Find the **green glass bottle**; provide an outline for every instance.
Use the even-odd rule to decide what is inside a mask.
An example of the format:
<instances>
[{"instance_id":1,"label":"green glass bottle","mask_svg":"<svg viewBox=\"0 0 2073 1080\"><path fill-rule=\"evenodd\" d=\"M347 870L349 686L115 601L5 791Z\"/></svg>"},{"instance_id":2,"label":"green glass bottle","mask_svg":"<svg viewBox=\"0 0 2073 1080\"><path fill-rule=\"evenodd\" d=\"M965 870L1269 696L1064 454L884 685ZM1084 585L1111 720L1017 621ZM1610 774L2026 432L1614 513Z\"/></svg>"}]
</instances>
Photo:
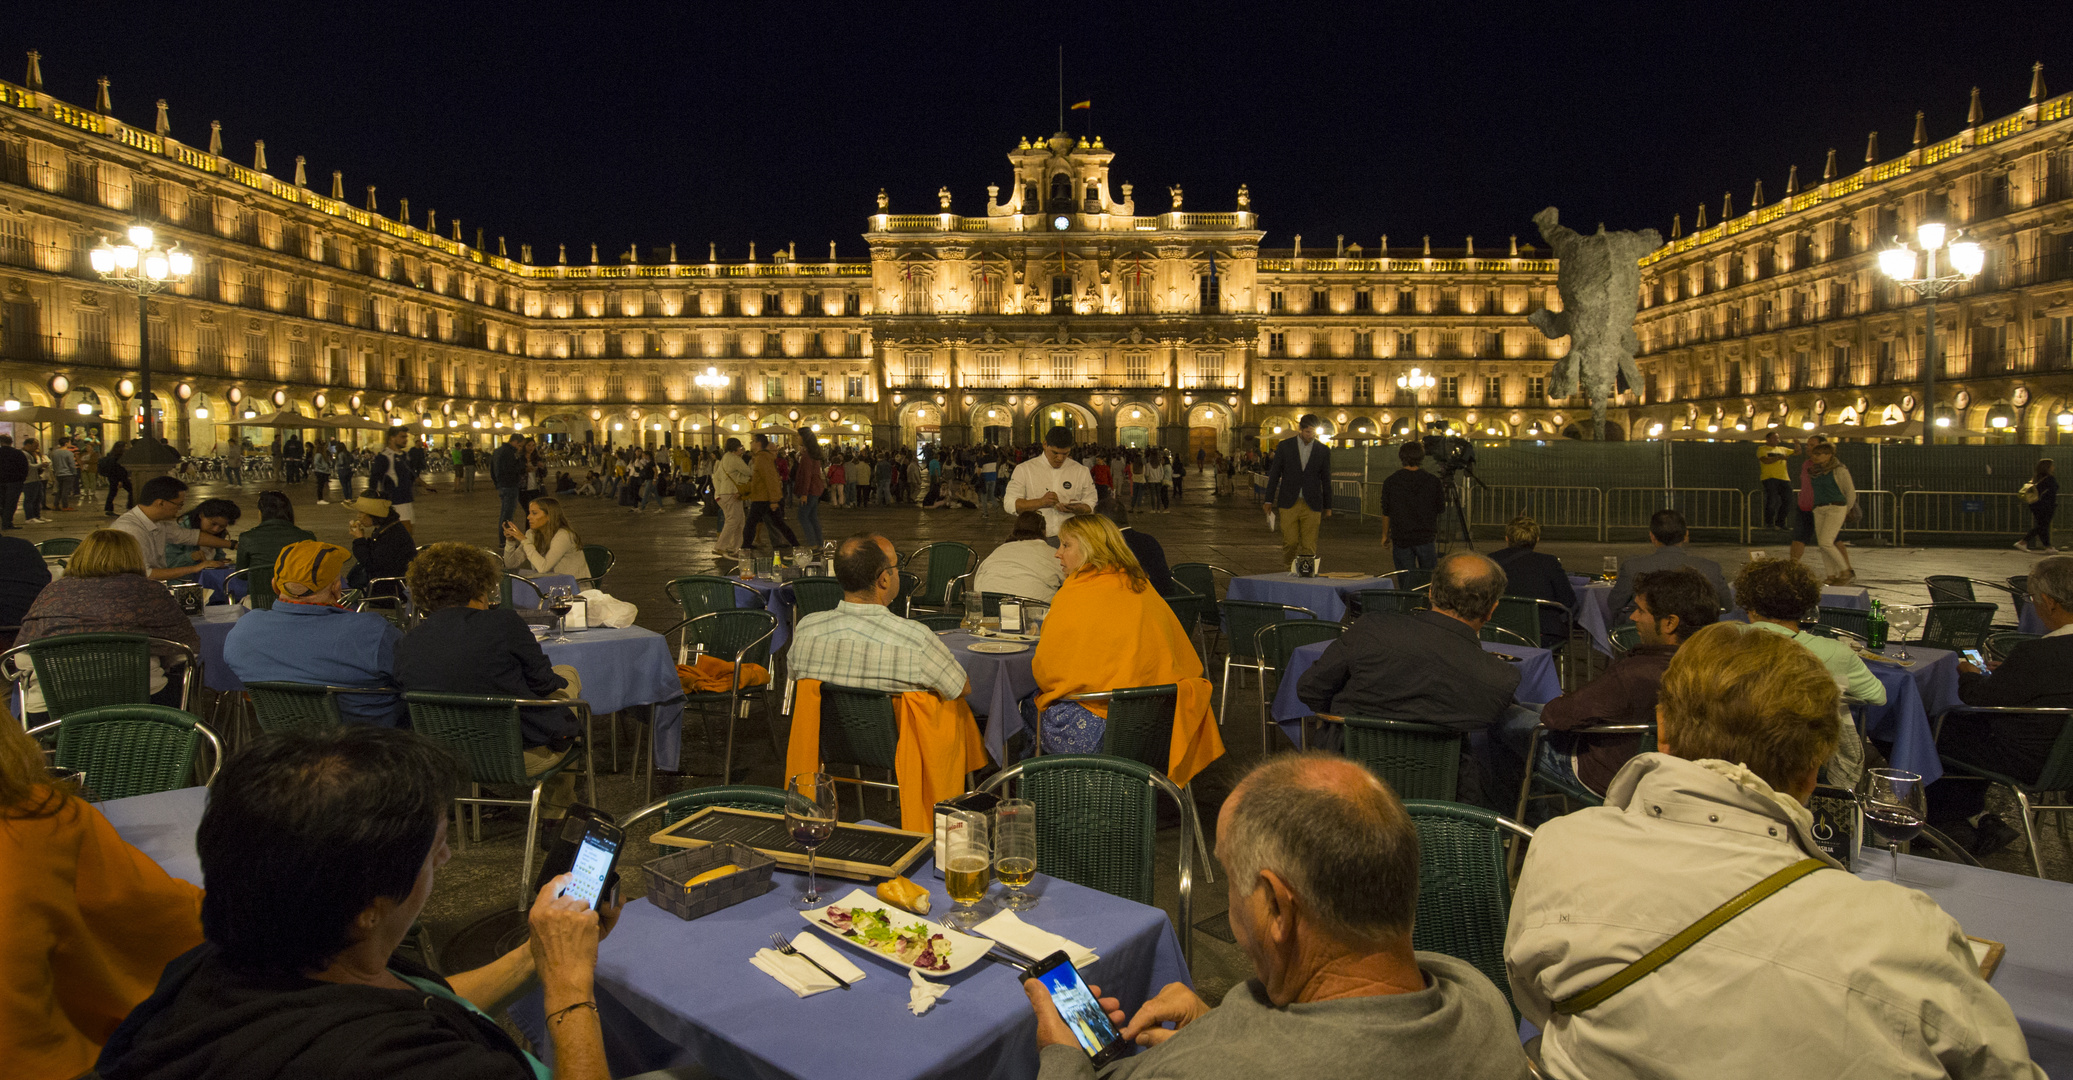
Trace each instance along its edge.
<instances>
[{"instance_id":1,"label":"green glass bottle","mask_svg":"<svg viewBox=\"0 0 2073 1080\"><path fill-rule=\"evenodd\" d=\"M1887 642L1888 630L1888 623L1881 600L1874 599L1871 603L1871 609L1867 626L1867 643L1869 648L1873 650L1883 649Z\"/></svg>"}]
</instances>

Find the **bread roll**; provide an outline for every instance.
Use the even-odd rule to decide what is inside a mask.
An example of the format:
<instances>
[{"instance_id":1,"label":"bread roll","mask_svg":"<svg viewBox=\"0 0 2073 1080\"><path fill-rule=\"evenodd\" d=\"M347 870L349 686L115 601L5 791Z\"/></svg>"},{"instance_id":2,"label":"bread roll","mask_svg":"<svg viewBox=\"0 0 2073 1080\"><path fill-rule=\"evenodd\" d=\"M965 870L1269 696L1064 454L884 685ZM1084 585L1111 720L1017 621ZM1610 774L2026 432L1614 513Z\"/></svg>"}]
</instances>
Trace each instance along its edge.
<instances>
[{"instance_id":1,"label":"bread roll","mask_svg":"<svg viewBox=\"0 0 2073 1080\"><path fill-rule=\"evenodd\" d=\"M919 915L926 915L930 912L931 900L929 891L905 877L894 877L878 885L875 892L879 899Z\"/></svg>"}]
</instances>

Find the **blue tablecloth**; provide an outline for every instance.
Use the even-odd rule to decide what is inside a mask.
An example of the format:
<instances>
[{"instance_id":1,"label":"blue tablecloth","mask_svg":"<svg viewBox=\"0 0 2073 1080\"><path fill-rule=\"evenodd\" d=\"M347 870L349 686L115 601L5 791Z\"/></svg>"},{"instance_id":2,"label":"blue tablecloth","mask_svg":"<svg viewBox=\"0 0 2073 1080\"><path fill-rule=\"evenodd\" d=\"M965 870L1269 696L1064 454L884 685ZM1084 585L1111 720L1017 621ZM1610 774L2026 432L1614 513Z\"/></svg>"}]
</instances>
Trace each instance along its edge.
<instances>
[{"instance_id":1,"label":"blue tablecloth","mask_svg":"<svg viewBox=\"0 0 2073 1080\"><path fill-rule=\"evenodd\" d=\"M226 580L234 570L229 567L202 569L197 575L198 583L208 591L211 605L220 605L244 599L248 594L247 578L241 577L228 582L228 598L224 598Z\"/></svg>"},{"instance_id":2,"label":"blue tablecloth","mask_svg":"<svg viewBox=\"0 0 2073 1080\"><path fill-rule=\"evenodd\" d=\"M1552 650L1492 642L1482 642L1485 651L1519 657L1520 683L1515 693L1515 701L1526 704L1544 704L1562 693L1559 674ZM1297 698L1297 685L1303 675L1323 654L1330 642L1315 642L1292 651L1288 670L1282 674L1270 710L1276 722L1294 743L1300 738L1302 720L1313 712Z\"/></svg>"},{"instance_id":3,"label":"blue tablecloth","mask_svg":"<svg viewBox=\"0 0 2073 1080\"><path fill-rule=\"evenodd\" d=\"M247 609L238 605L220 605L205 608L203 614L190 617L200 639L200 656L203 667L203 684L210 689L226 693L243 692L243 684L224 659L224 645L231 628Z\"/></svg>"},{"instance_id":4,"label":"blue tablecloth","mask_svg":"<svg viewBox=\"0 0 2073 1080\"><path fill-rule=\"evenodd\" d=\"M521 574L514 571L509 573L512 583L512 599L514 608L538 608L543 606L546 590L558 586L574 589L578 586L577 580L573 575L553 574Z\"/></svg>"},{"instance_id":5,"label":"blue tablecloth","mask_svg":"<svg viewBox=\"0 0 2073 1080\"><path fill-rule=\"evenodd\" d=\"M777 619L771 646L773 654L787 646L792 628L792 612L795 600L791 586L767 579L737 580L737 603L743 607L762 607Z\"/></svg>"},{"instance_id":6,"label":"blue tablecloth","mask_svg":"<svg viewBox=\"0 0 2073 1080\"><path fill-rule=\"evenodd\" d=\"M103 802L95 805L123 839L151 858L174 877L199 885L204 884L196 848L196 832L207 803L208 789L197 786Z\"/></svg>"},{"instance_id":7,"label":"blue tablecloth","mask_svg":"<svg viewBox=\"0 0 2073 1080\"><path fill-rule=\"evenodd\" d=\"M907 1009L910 982L904 968L843 945L831 945L868 974L848 992L839 989L802 999L748 963L774 932L812 932L790 903L804 891L805 875L779 871L775 890L688 923L643 900L628 903L614 932L600 947L595 993L613 1076L695 1062L730 1078L849 1077L890 1080L908 1077L1033 1078L1038 1068L1033 1014L1015 971L986 961L943 981L951 988L926 1015L915 1017ZM1102 958L1083 973L1131 1012L1170 981L1190 984L1174 930L1163 911L1040 875L1029 888L1041 901L1021 918L1093 949ZM512 1017L543 1051L550 1051L537 989L511 1008ZM951 908L946 892L926 857L907 876L930 889L936 918ZM821 895L830 901L870 885L822 876Z\"/></svg>"},{"instance_id":8,"label":"blue tablecloth","mask_svg":"<svg viewBox=\"0 0 2073 1080\"><path fill-rule=\"evenodd\" d=\"M2073 1076L2073 936L2064 932L2066 913L2073 908L2073 885L1903 854L1899 858L1899 884L1926 894L1958 922L1966 934L2003 943L2007 950L1990 984L2008 1002L2024 1033L2032 1059L2052 1076ZM1891 880L1892 857L1882 852L1866 852L1857 875L1868 880Z\"/></svg>"},{"instance_id":9,"label":"blue tablecloth","mask_svg":"<svg viewBox=\"0 0 2073 1080\"><path fill-rule=\"evenodd\" d=\"M973 653L969 646L987 640L958 630L940 637L966 672L971 684L968 700L975 713L983 719L983 739L987 750L996 763L1004 767L1011 763L1007 756L1007 740L1027 727L1018 702L1035 694L1037 688L1033 673L1034 643L1026 643L1024 651L1008 654Z\"/></svg>"},{"instance_id":10,"label":"blue tablecloth","mask_svg":"<svg viewBox=\"0 0 2073 1080\"><path fill-rule=\"evenodd\" d=\"M1932 783L1943 775L1931 727L1930 719L1958 705L1958 654L1913 644L1906 649L1915 664L1908 668L1868 661L1868 668L1886 689L1887 701L1882 705L1864 707L1865 732L1872 738L1892 744L1891 765L1915 773ZM1892 656L1900 650L1890 643L1881 653Z\"/></svg>"},{"instance_id":11,"label":"blue tablecloth","mask_svg":"<svg viewBox=\"0 0 2073 1080\"><path fill-rule=\"evenodd\" d=\"M1306 608L1322 619L1336 621L1343 617L1347 609L1347 600L1364 590L1393 588L1393 579L1376 577L1349 579L1321 577L1302 578L1286 572L1234 577L1228 583L1225 599L1235 600L1282 603Z\"/></svg>"},{"instance_id":12,"label":"blue tablecloth","mask_svg":"<svg viewBox=\"0 0 2073 1080\"><path fill-rule=\"evenodd\" d=\"M663 635L637 626L618 628L600 628L571 632L568 644L542 644L551 662L574 666L582 678L582 694L596 716L641 706L656 705L651 736L656 768L675 770L680 760L683 719L682 685L677 675L674 657Z\"/></svg>"}]
</instances>

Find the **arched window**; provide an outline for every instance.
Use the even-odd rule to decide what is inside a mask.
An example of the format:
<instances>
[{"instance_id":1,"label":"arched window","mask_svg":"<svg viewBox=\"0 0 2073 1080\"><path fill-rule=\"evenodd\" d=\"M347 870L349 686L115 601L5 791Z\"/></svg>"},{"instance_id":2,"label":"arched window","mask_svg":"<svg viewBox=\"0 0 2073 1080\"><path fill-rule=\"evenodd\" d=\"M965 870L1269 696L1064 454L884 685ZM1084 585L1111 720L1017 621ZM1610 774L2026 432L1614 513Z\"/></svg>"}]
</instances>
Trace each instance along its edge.
<instances>
[{"instance_id":1,"label":"arched window","mask_svg":"<svg viewBox=\"0 0 2073 1080\"><path fill-rule=\"evenodd\" d=\"M1068 174L1061 173L1053 176L1050 189L1050 209L1057 211L1071 212L1073 208L1073 186L1072 179Z\"/></svg>"},{"instance_id":2,"label":"arched window","mask_svg":"<svg viewBox=\"0 0 2073 1080\"><path fill-rule=\"evenodd\" d=\"M1033 181L1024 184L1022 212L1027 213L1036 213L1039 204L1038 187Z\"/></svg>"}]
</instances>

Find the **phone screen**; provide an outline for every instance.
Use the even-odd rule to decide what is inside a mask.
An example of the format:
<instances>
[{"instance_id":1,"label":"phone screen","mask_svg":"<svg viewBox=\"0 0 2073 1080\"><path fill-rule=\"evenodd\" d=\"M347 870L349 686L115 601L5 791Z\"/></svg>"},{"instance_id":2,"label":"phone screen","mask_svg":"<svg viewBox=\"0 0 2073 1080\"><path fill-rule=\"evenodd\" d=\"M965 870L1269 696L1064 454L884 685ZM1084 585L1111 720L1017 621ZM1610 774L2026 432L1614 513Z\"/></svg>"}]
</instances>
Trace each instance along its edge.
<instances>
[{"instance_id":1,"label":"phone screen","mask_svg":"<svg viewBox=\"0 0 2073 1080\"><path fill-rule=\"evenodd\" d=\"M1983 669L1986 667L1986 662L1981 651L1977 648L1961 650L1964 657L1976 667Z\"/></svg>"},{"instance_id":2,"label":"phone screen","mask_svg":"<svg viewBox=\"0 0 2073 1080\"><path fill-rule=\"evenodd\" d=\"M593 829L585 835L570 870L572 879L562 891L562 895L582 900L589 907L595 910L619 848L617 839Z\"/></svg>"},{"instance_id":3,"label":"phone screen","mask_svg":"<svg viewBox=\"0 0 2073 1080\"><path fill-rule=\"evenodd\" d=\"M1122 1038L1070 962L1060 962L1056 966L1036 972L1033 976L1045 985L1060 1015L1090 1057L1099 1057Z\"/></svg>"}]
</instances>

